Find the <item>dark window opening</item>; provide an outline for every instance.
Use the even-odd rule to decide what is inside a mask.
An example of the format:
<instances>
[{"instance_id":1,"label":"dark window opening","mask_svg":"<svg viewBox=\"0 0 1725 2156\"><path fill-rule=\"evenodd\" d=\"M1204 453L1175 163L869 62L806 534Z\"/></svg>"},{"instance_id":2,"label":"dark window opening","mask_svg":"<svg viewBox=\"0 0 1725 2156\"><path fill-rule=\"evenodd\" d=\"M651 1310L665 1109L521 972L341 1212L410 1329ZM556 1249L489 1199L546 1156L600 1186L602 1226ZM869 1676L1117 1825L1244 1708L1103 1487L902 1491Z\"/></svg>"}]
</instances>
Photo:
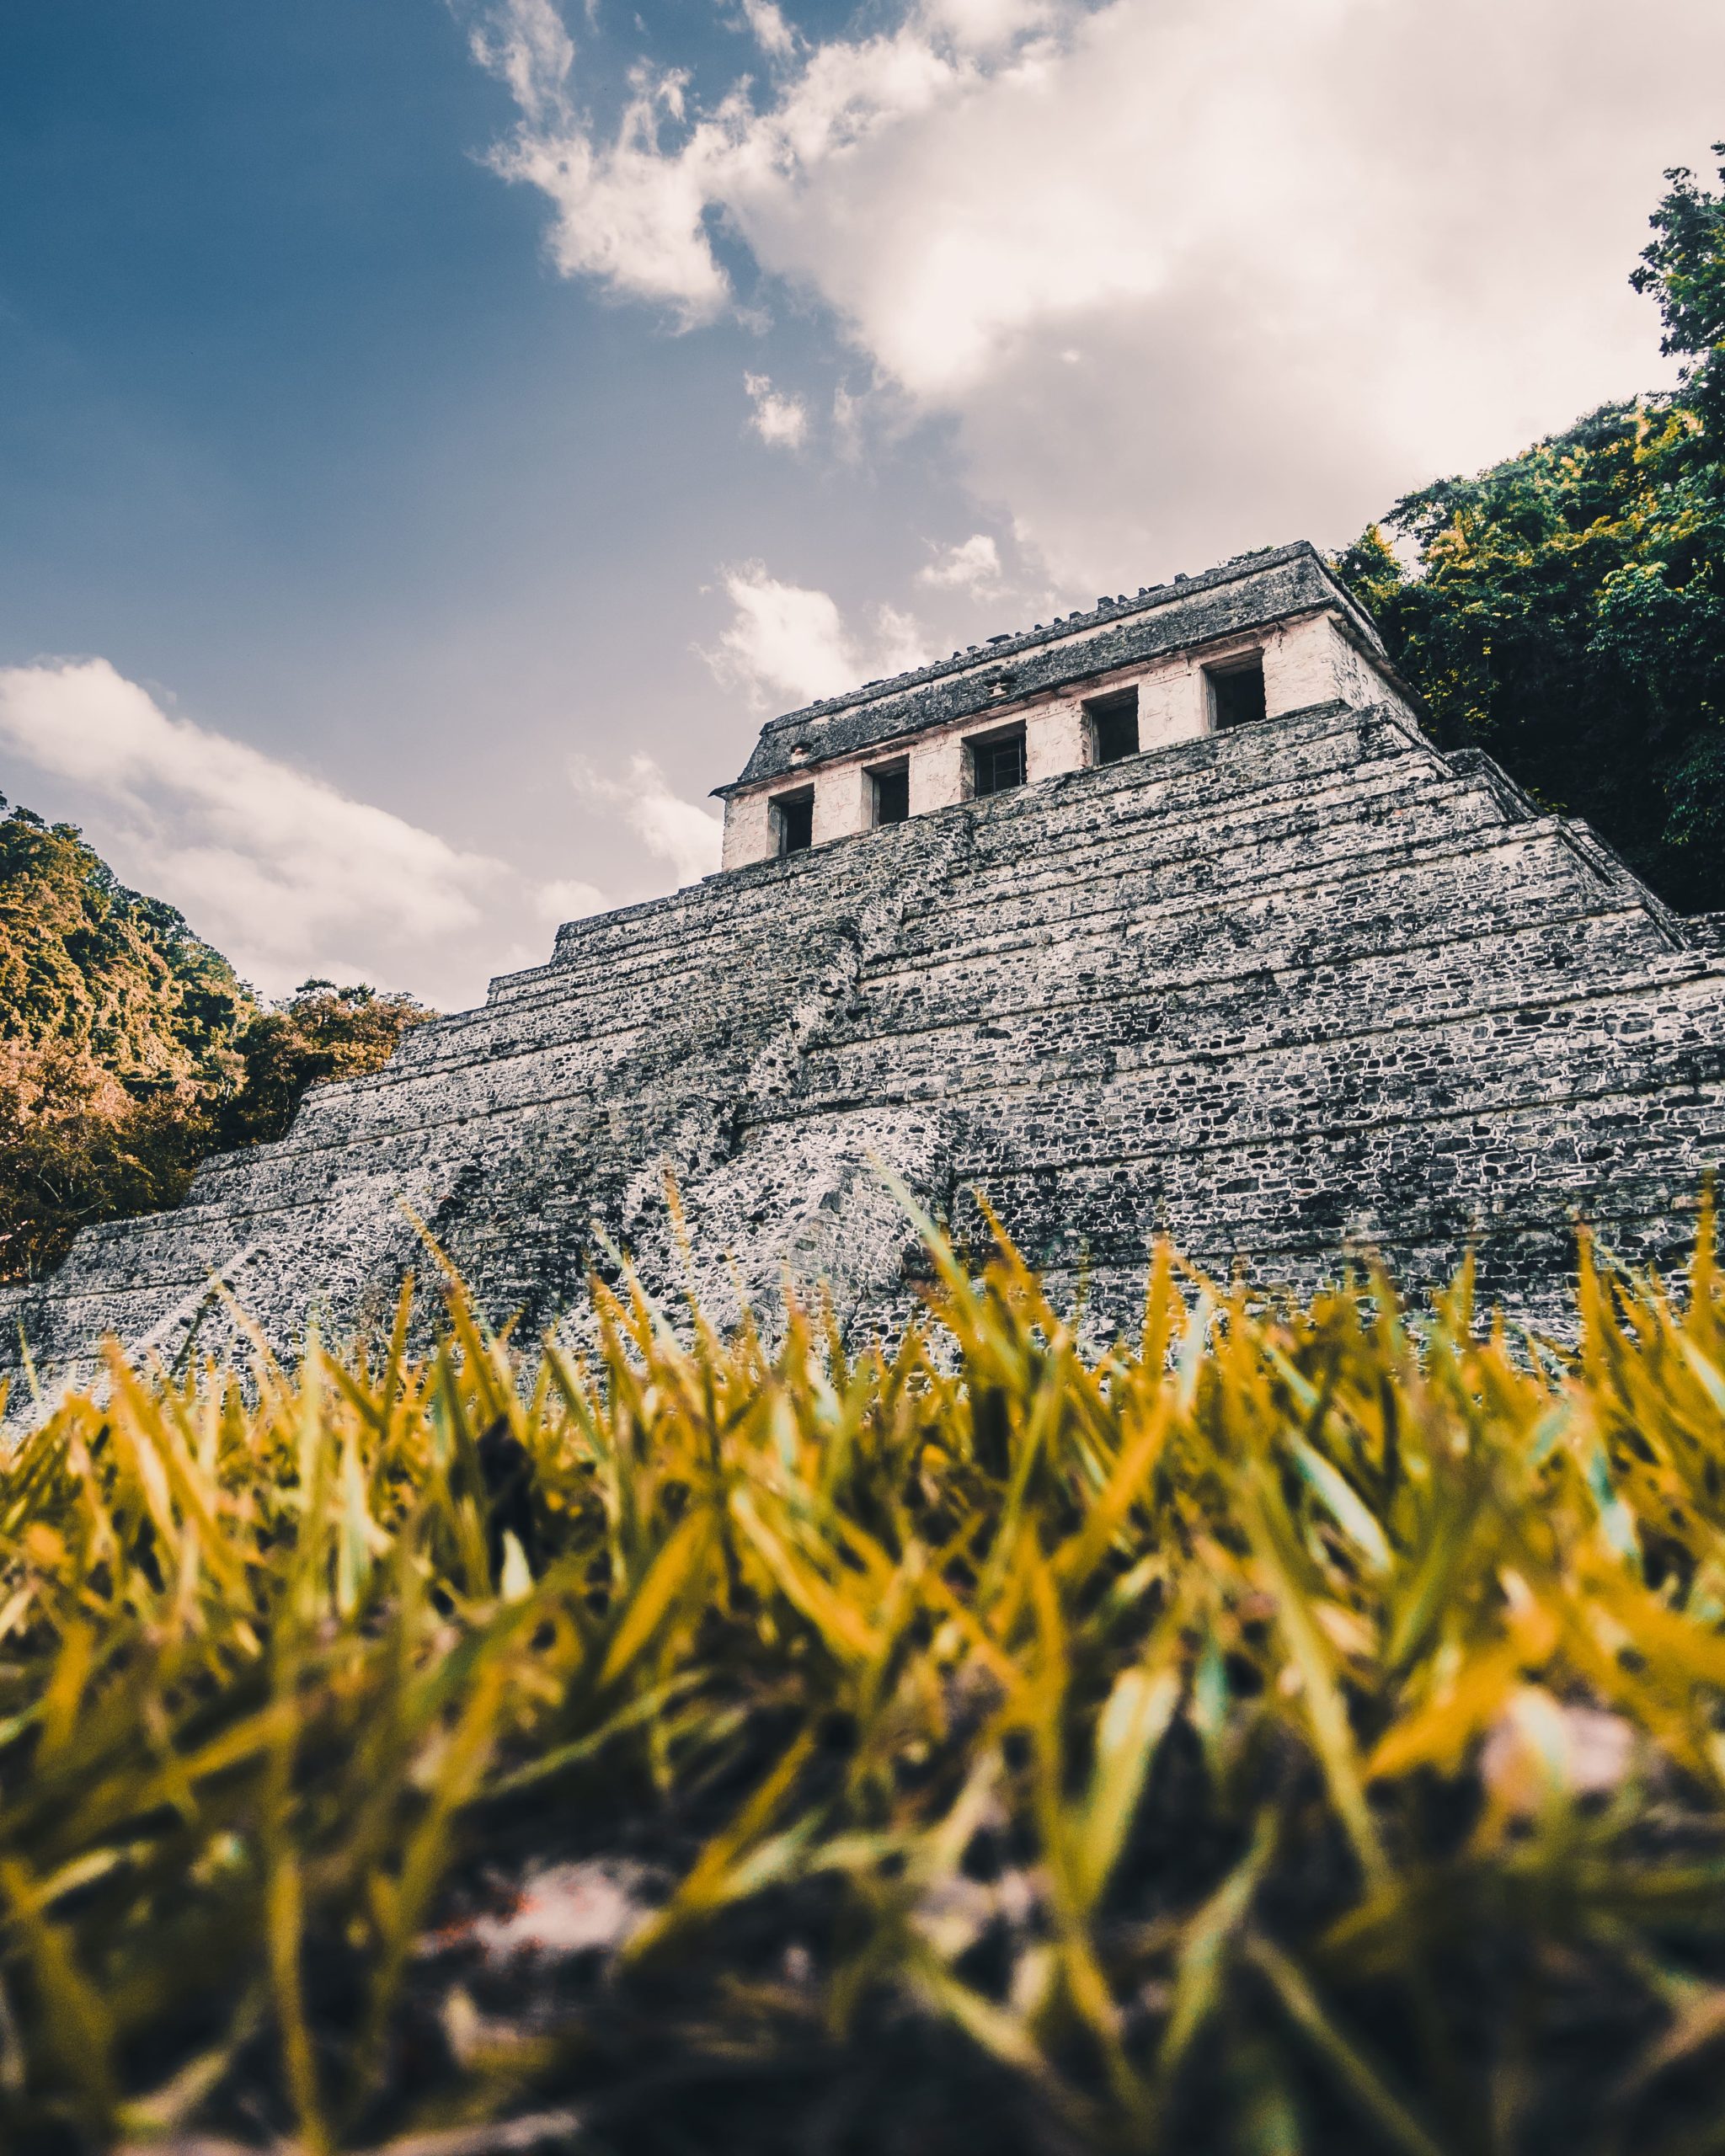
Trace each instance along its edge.
<instances>
[{"instance_id":1,"label":"dark window opening","mask_svg":"<svg viewBox=\"0 0 1725 2156\"><path fill-rule=\"evenodd\" d=\"M982 797L1000 793L1025 784L1025 740L1022 730L969 744L975 796Z\"/></svg>"},{"instance_id":2,"label":"dark window opening","mask_svg":"<svg viewBox=\"0 0 1725 2156\"><path fill-rule=\"evenodd\" d=\"M909 818L909 774L907 763L870 773L873 794L873 822L878 826L902 823Z\"/></svg>"},{"instance_id":3,"label":"dark window opening","mask_svg":"<svg viewBox=\"0 0 1725 2156\"><path fill-rule=\"evenodd\" d=\"M1137 754L1140 749L1138 691L1135 688L1089 702L1085 707L1091 726L1094 764L1104 766Z\"/></svg>"},{"instance_id":4,"label":"dark window opening","mask_svg":"<svg viewBox=\"0 0 1725 2156\"><path fill-rule=\"evenodd\" d=\"M1220 731L1263 719L1266 715L1266 695L1262 659L1255 658L1243 664L1213 670L1209 672L1215 730Z\"/></svg>"},{"instance_id":5,"label":"dark window opening","mask_svg":"<svg viewBox=\"0 0 1725 2156\"><path fill-rule=\"evenodd\" d=\"M778 851L781 857L811 848L814 799L812 789L777 798L773 803L778 833Z\"/></svg>"}]
</instances>

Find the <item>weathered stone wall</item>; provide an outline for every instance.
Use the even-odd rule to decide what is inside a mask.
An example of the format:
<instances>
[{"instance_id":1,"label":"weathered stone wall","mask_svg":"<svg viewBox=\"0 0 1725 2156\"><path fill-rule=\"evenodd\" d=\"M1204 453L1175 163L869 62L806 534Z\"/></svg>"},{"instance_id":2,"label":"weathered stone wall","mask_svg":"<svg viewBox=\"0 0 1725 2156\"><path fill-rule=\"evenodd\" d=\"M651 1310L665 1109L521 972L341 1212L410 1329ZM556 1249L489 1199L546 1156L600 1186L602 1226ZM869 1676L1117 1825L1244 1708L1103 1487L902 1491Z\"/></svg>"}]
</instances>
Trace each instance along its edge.
<instances>
[{"instance_id":1,"label":"weathered stone wall","mask_svg":"<svg viewBox=\"0 0 1725 2156\"><path fill-rule=\"evenodd\" d=\"M1244 1260L1260 1279L1310 1286L1355 1241L1381 1246L1413 1283L1443 1278L1474 1243L1485 1293L1536 1322L1557 1311L1578 1209L1626 1259L1672 1263L1685 1252L1702 1169L1725 1158L1725 954L1716 923L1675 921L1583 826L1537 813L1482 755L1440 754L1400 709L1333 702L924 815L562 929L550 963L495 982L486 1006L410 1033L385 1072L314 1092L282 1143L209 1163L179 1212L86 1232L57 1277L19 1305L40 1364L64 1374L102 1331L173 1355L207 1310L215 1273L284 1345L315 1307L344 1330L385 1304L419 1249L402 1201L428 1224L493 1315L540 1326L578 1298L587 1266L627 1246L655 1289L676 1292L682 1267L661 1194L666 1166L681 1186L703 1298L724 1317L743 1294L770 1302L782 1273L827 1279L848 1322L891 1326L914 1298L914 1241L874 1168L881 1161L968 1234L980 1186L1033 1259L1087 1301L1092 1330L1132 1320L1151 1237L1164 1229L1212 1268Z\"/></svg>"},{"instance_id":2,"label":"weathered stone wall","mask_svg":"<svg viewBox=\"0 0 1725 2156\"><path fill-rule=\"evenodd\" d=\"M1241 558L1202 577L1103 604L1097 612L991 643L990 648L790 713L767 724L739 781L725 788L724 867L734 869L775 857L780 849L773 804L790 795L811 794L815 846L868 829L873 819L870 773L888 761L908 761L911 814L956 804L969 792L967 745L998 730L1023 726L1028 776L1035 781L1084 767L1092 760L1085 705L1097 697L1136 692L1140 749L1159 748L1214 730L1210 669L1251 658L1262 662L1267 712L1271 717L1335 698L1359 705L1386 701L1414 715L1374 629L1308 544Z\"/></svg>"},{"instance_id":3,"label":"weathered stone wall","mask_svg":"<svg viewBox=\"0 0 1725 2156\"><path fill-rule=\"evenodd\" d=\"M1324 608L1336 609L1365 648L1382 650L1375 627L1330 574L1316 548L1303 542L1238 558L1198 576L1098 603L1096 609L988 642L952 658L783 715L767 724L736 784L745 787L793 771L799 746L819 758L850 755L989 709L999 698L1005 679L1016 695L1064 687L1076 677L1138 664Z\"/></svg>"}]
</instances>

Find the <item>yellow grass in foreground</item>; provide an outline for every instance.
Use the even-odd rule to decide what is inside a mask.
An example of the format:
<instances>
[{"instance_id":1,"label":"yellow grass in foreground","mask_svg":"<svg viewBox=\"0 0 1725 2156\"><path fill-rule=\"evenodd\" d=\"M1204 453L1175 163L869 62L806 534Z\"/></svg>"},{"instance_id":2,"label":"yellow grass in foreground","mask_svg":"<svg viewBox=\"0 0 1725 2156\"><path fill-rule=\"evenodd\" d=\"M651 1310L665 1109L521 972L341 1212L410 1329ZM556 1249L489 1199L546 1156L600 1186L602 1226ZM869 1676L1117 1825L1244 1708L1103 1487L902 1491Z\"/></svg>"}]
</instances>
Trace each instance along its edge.
<instances>
[{"instance_id":1,"label":"yellow grass in foreground","mask_svg":"<svg viewBox=\"0 0 1725 2156\"><path fill-rule=\"evenodd\" d=\"M1476 1327L1465 1280L1416 1328L1381 1286L1268 1317L1155 1260L1141 1337L1093 1366L1010 1250L975 1285L937 1244L938 1307L893 1357L846 1358L818 1320L798 1314L776 1352L601 1298L605 1346L591 1369L550 1349L527 1368L452 1294L442 1344L412 1358L405 1307L389 1350L167 1380L114 1369L109 1400L67 1400L0 1470L0 2140L8 2148L207 2148L686 2150L1648 2151L1688 2156L1725 2138L1725 1310L1707 1221L1682 1296L1583 1269L1580 1357L1565 1368Z\"/></svg>"}]
</instances>

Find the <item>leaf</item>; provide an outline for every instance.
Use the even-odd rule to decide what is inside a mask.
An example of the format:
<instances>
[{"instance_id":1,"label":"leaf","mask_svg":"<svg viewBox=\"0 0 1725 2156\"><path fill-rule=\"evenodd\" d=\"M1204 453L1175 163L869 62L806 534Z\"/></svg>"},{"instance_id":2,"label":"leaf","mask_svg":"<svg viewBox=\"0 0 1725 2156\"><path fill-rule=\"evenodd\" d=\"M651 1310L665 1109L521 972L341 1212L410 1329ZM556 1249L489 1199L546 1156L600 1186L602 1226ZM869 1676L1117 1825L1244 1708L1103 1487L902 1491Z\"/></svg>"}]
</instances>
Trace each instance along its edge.
<instances>
[{"instance_id":1,"label":"leaf","mask_svg":"<svg viewBox=\"0 0 1725 2156\"><path fill-rule=\"evenodd\" d=\"M518 1603L531 1593L534 1582L527 1559L521 1544L512 1531L505 1530L502 1539L504 1561L500 1571L499 1592L501 1599L507 1604Z\"/></svg>"},{"instance_id":2,"label":"leaf","mask_svg":"<svg viewBox=\"0 0 1725 2156\"><path fill-rule=\"evenodd\" d=\"M1114 1683L1097 1724L1095 1755L1088 1790L1071 1827L1074 1845L1070 1870L1081 1908L1088 1909L1099 1899L1120 1854L1156 1748L1171 1721L1182 1694L1181 1679L1173 1669L1134 1668L1123 1672Z\"/></svg>"},{"instance_id":3,"label":"leaf","mask_svg":"<svg viewBox=\"0 0 1725 2156\"><path fill-rule=\"evenodd\" d=\"M95 2122L109 2116L115 2095L112 2056L114 2033L109 2012L99 1992L77 1967L68 1929L45 1918L39 1893L23 1864L14 1857L0 1857L0 1894L4 1896L8 1924L21 1943L44 2006L39 2033L43 2050L53 2061L82 2114Z\"/></svg>"},{"instance_id":4,"label":"leaf","mask_svg":"<svg viewBox=\"0 0 1725 2156\"><path fill-rule=\"evenodd\" d=\"M600 1668L597 1681L600 1690L607 1689L634 1662L697 1579L711 1540L711 1524L703 1509L691 1512L660 1550L628 1604Z\"/></svg>"},{"instance_id":5,"label":"leaf","mask_svg":"<svg viewBox=\"0 0 1725 2156\"><path fill-rule=\"evenodd\" d=\"M1250 1959L1268 1980L1290 2022L1329 2064L1341 2084L1388 2140L1408 2156L1445 2156L1444 2151L1386 2084L1381 2073L1369 2064L1359 2048L1346 2039L1323 2010L1304 1976L1285 1954L1262 1935L1252 1938L1247 1949Z\"/></svg>"},{"instance_id":6,"label":"leaf","mask_svg":"<svg viewBox=\"0 0 1725 2156\"><path fill-rule=\"evenodd\" d=\"M1346 1706L1336 1683L1323 1641L1288 1556L1286 1532L1274 1519L1263 1479L1254 1472L1242 1485L1239 1500L1242 1521L1254 1552L1273 1583L1278 1621L1300 1678L1306 1719L1337 1809L1369 1882L1377 1885L1387 1876L1389 1867L1369 1805Z\"/></svg>"},{"instance_id":7,"label":"leaf","mask_svg":"<svg viewBox=\"0 0 1725 2156\"><path fill-rule=\"evenodd\" d=\"M1276 1823L1268 1810L1260 1815L1252 1846L1221 1886L1181 1930L1172 2007L1160 2041L1156 2061L1157 2079L1165 2090L1172 2084L1198 2036L1220 2004L1228 1959L1233 1951L1275 1847Z\"/></svg>"},{"instance_id":8,"label":"leaf","mask_svg":"<svg viewBox=\"0 0 1725 2156\"><path fill-rule=\"evenodd\" d=\"M1294 1438L1290 1448L1302 1476L1365 1558L1370 1570L1381 1576L1393 1570L1394 1558L1380 1524L1344 1477L1303 1438Z\"/></svg>"}]
</instances>

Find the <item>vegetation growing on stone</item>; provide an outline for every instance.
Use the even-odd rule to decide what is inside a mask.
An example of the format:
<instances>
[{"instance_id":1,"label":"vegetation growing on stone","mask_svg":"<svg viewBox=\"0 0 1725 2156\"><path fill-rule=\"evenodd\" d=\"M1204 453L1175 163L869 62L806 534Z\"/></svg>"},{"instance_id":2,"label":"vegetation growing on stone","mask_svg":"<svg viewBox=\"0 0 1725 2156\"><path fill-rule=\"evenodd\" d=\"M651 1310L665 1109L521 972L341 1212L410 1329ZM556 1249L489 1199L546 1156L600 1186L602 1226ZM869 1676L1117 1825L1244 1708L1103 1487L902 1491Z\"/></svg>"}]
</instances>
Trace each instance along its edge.
<instances>
[{"instance_id":1,"label":"vegetation growing on stone","mask_svg":"<svg viewBox=\"0 0 1725 2156\"><path fill-rule=\"evenodd\" d=\"M40 1278L64 1257L80 1227L90 1222L162 1210L183 1198L196 1166L212 1142L202 1093L187 1080L135 1096L88 1055L62 1042L36 1049L15 1043L0 1043L0 1279Z\"/></svg>"},{"instance_id":2,"label":"vegetation growing on stone","mask_svg":"<svg viewBox=\"0 0 1725 2156\"><path fill-rule=\"evenodd\" d=\"M216 1120L218 1141L224 1148L275 1139L286 1134L301 1100L312 1086L376 1070L387 1062L403 1033L435 1014L409 995L379 992L366 985L338 986L327 979L311 979L270 1011L255 1016L236 1039L240 1081L222 1103Z\"/></svg>"},{"instance_id":3,"label":"vegetation growing on stone","mask_svg":"<svg viewBox=\"0 0 1725 2156\"><path fill-rule=\"evenodd\" d=\"M280 1136L308 1086L380 1066L406 1028L431 1015L411 998L315 980L269 1010L169 905L126 889L72 825L49 825L24 808L0 817L0 1279L38 1278L57 1263L84 1224L163 1209L181 1201L199 1162L213 1150Z\"/></svg>"},{"instance_id":4,"label":"vegetation growing on stone","mask_svg":"<svg viewBox=\"0 0 1725 2156\"><path fill-rule=\"evenodd\" d=\"M1725 201L1678 168L1653 220L1656 235L1632 282L1658 302L1664 324L1664 350L1685 360L1679 391L1609 406L1474 478L1448 478L1407 496L1338 559L1338 568L1372 610L1397 662L1425 696L1447 736L1486 748L1547 805L1586 817L1667 901L1686 911L1725 910Z\"/></svg>"},{"instance_id":5,"label":"vegetation growing on stone","mask_svg":"<svg viewBox=\"0 0 1725 2156\"><path fill-rule=\"evenodd\" d=\"M195 937L173 907L127 890L71 825L50 825L21 807L0 819L0 1278L34 1278L56 1263L84 1221L153 1210L178 1202L200 1155L210 1149L209 1106L238 1081L236 1038L258 1007L223 957Z\"/></svg>"},{"instance_id":6,"label":"vegetation growing on stone","mask_svg":"<svg viewBox=\"0 0 1725 2156\"><path fill-rule=\"evenodd\" d=\"M412 1354L407 1308L382 1348L139 1377L115 1359L104 1394L62 1401L0 1470L0 2129L8 2148L665 2151L1050 2150L1683 2153L1716 2148L1725 1968L1725 1306L1708 1216L1681 1296L1583 1253L1573 1361L1507 1337L1472 1310L1465 1274L1426 1320L1402 1314L1381 1280L1266 1313L1156 1254L1140 1334L1095 1360L1008 1247L973 1278L932 1235L933 1309L895 1352L848 1356L820 1316L793 1310L778 1345L595 1289L601 1345L590 1364L550 1342L530 1360L483 1331L456 1287L435 1350Z\"/></svg>"}]
</instances>

